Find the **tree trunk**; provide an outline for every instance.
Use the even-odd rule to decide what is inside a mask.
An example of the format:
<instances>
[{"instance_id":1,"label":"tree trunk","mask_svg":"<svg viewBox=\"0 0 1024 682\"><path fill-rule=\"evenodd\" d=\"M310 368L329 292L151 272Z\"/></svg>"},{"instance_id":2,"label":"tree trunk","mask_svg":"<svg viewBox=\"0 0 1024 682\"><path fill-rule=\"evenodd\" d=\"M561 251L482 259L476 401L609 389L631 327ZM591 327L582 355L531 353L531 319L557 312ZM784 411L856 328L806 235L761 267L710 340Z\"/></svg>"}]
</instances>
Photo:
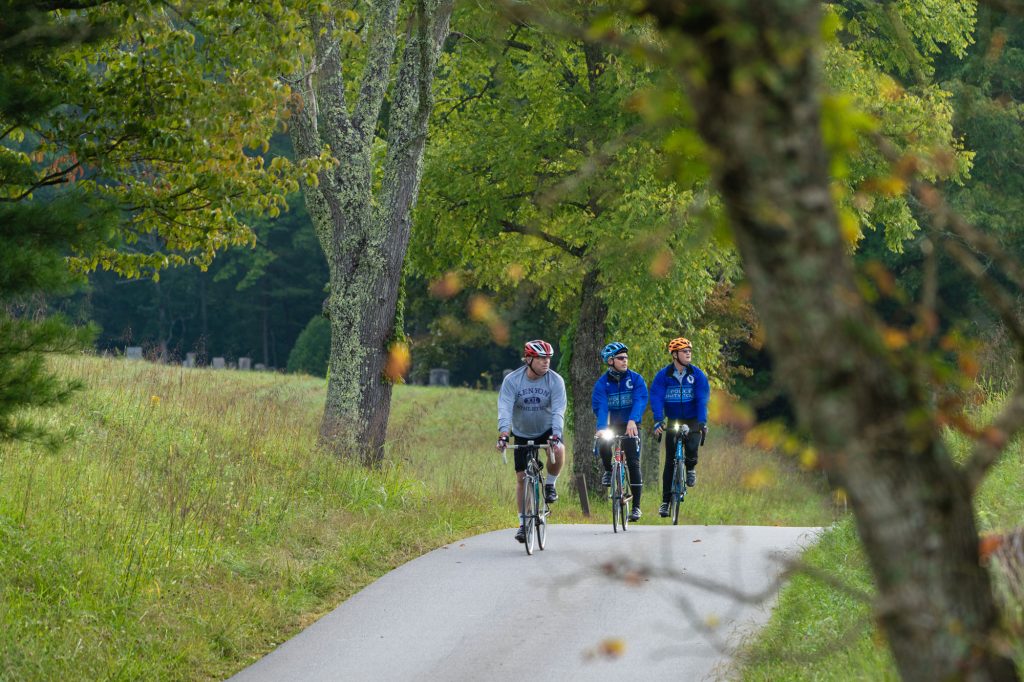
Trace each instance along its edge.
<instances>
[{"instance_id":1,"label":"tree trunk","mask_svg":"<svg viewBox=\"0 0 1024 682\"><path fill-rule=\"evenodd\" d=\"M197 364L201 365L206 364L206 354L205 350L207 341L209 337L208 316L208 305L207 274L199 270L198 275L199 304L200 310L200 331L199 338L196 349L197 355Z\"/></svg>"},{"instance_id":2,"label":"tree trunk","mask_svg":"<svg viewBox=\"0 0 1024 682\"><path fill-rule=\"evenodd\" d=\"M603 468L593 456L593 435L596 429L596 419L591 406L591 397L594 384L601 372L600 352L605 342L607 307L599 295L601 287L596 270L590 270L583 278L580 295L580 311L573 337L572 354L569 369L569 381L571 386L573 425L573 473L585 475L588 491L600 490L600 481Z\"/></svg>"},{"instance_id":3,"label":"tree trunk","mask_svg":"<svg viewBox=\"0 0 1024 682\"><path fill-rule=\"evenodd\" d=\"M161 363L166 363L168 358L169 348L169 338L171 334L169 316L167 310L166 298L159 280L153 279L153 285L155 290L158 313L158 320L159 354L158 361Z\"/></svg>"},{"instance_id":4,"label":"tree trunk","mask_svg":"<svg viewBox=\"0 0 1024 682\"><path fill-rule=\"evenodd\" d=\"M329 313L332 333L329 383L320 433L322 441L339 456L357 456L366 464L378 464L382 457L390 406L392 383L384 374L389 342L395 335L395 315L402 268L409 237L410 215L418 193L427 126L433 103L431 87L438 54L447 32L453 0L423 2L415 12L389 100L387 123L387 154L380 172L381 187L374 196L374 145L382 103L388 90L397 43L395 31L399 0L374 4L365 66L357 100L351 110L345 100L345 86L340 47L333 38L335 28L330 17L311 17L319 74L318 87L314 92L311 75L306 78L307 88L296 101L291 136L300 159L316 158L328 143L339 165L318 175L319 184L303 186L307 207L328 262L330 275Z\"/></svg>"},{"instance_id":5,"label":"tree trunk","mask_svg":"<svg viewBox=\"0 0 1024 682\"><path fill-rule=\"evenodd\" d=\"M663 26L679 30L698 44L701 76L686 81L701 133L715 155L714 176L724 199L772 358L802 423L813 436L831 480L848 492L879 592L876 615L886 634L904 680L1016 680L1014 664L997 645L998 618L986 571L979 566L972 501L966 482L944 446L918 357L911 351L889 350L881 339L880 325L860 295L831 196L828 161L820 130L819 12L816 1L765 0L759 3L687 3L651 2L648 8ZM753 35L737 29L740 24L757 30ZM681 69L684 80L697 71Z\"/></svg>"}]
</instances>

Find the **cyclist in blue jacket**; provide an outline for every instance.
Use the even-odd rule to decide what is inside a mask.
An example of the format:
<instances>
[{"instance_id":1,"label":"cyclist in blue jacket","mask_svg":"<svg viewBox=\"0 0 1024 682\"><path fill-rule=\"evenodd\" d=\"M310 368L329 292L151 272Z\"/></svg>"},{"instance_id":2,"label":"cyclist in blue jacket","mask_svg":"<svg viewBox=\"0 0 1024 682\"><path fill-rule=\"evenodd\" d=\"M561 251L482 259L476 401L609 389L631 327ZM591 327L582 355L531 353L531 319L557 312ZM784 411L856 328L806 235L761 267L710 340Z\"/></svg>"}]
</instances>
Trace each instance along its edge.
<instances>
[{"instance_id":1,"label":"cyclist in blue jacket","mask_svg":"<svg viewBox=\"0 0 1024 682\"><path fill-rule=\"evenodd\" d=\"M621 343L612 341L603 348L601 356L609 369L596 381L592 395L592 407L595 414L598 432L609 427L616 435L625 435L637 438L623 441L623 449L626 455L631 484L632 500L630 520L637 521L641 516L642 477L640 467L640 456L639 425L647 405L648 393L646 382L640 374L628 369L628 347ZM602 457L604 468L603 485L608 486L611 482L611 466L612 442L598 438L598 454Z\"/></svg>"},{"instance_id":2,"label":"cyclist in blue jacket","mask_svg":"<svg viewBox=\"0 0 1024 682\"><path fill-rule=\"evenodd\" d=\"M710 387L706 374L691 362L693 347L688 339L680 337L669 342L668 349L673 361L657 373L651 384L650 397L651 407L655 423L655 436L667 431L665 439L666 460L663 472L662 504L659 509L660 516L668 517L676 443L677 437L684 437L684 456L686 471L686 485L693 488L697 480L695 469L698 461L698 448L707 431L708 404L710 396ZM690 428L687 436L678 436L674 430L667 428L670 422L681 422Z\"/></svg>"}]
</instances>

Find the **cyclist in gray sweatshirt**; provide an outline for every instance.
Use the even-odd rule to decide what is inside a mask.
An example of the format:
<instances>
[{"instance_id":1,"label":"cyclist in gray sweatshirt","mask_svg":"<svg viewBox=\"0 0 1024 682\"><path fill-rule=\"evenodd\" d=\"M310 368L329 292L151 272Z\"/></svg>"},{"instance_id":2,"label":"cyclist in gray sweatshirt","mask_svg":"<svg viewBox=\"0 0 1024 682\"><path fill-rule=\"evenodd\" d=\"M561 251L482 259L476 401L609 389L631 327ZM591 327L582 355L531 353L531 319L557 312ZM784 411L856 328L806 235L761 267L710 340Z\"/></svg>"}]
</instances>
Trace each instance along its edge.
<instances>
[{"instance_id":1,"label":"cyclist in gray sweatshirt","mask_svg":"<svg viewBox=\"0 0 1024 682\"><path fill-rule=\"evenodd\" d=\"M537 444L548 443L551 447L548 452L545 500L550 504L558 499L555 484L564 460L565 450L562 438L567 400L564 379L549 368L554 353L552 345L540 339L526 342L524 349L523 366L507 375L503 381L498 398L498 452L504 451L511 435L518 445L530 440ZM517 480L516 498L519 509L520 526L515 538L520 542L525 542L525 535L522 503L527 454L526 449L516 449L514 457Z\"/></svg>"}]
</instances>

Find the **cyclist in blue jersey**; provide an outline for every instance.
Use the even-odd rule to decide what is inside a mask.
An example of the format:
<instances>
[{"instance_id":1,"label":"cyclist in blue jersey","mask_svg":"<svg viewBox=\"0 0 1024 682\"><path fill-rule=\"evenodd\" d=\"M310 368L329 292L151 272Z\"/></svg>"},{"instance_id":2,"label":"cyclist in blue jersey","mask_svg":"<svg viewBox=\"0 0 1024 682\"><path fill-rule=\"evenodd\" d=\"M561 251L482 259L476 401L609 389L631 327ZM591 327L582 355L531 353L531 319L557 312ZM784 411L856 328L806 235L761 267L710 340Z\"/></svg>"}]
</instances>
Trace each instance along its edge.
<instances>
[{"instance_id":1,"label":"cyclist in blue jersey","mask_svg":"<svg viewBox=\"0 0 1024 682\"><path fill-rule=\"evenodd\" d=\"M659 509L660 517L668 516L676 443L677 438L684 437L684 456L686 472L686 485L693 488L697 480L695 469L698 461L698 448L707 431L707 422L710 387L706 374L691 362L693 347L688 339L680 337L669 342L668 349L673 361L657 373L652 381L650 389L650 402L655 424L654 434L659 435L666 432L665 446L666 459L663 471L662 503ZM685 423L690 429L688 435L680 435L666 426L668 421Z\"/></svg>"},{"instance_id":2,"label":"cyclist in blue jersey","mask_svg":"<svg viewBox=\"0 0 1024 682\"><path fill-rule=\"evenodd\" d=\"M637 438L623 441L622 445L627 459L632 495L631 521L637 521L641 516L642 477L640 467L639 425L647 405L648 393L646 382L640 374L628 369L628 347L621 343L613 342L606 345L600 355L609 369L596 381L592 394L592 407L596 417L597 432L609 428L617 435L625 435ZM598 438L598 453L603 460L604 470L602 484L608 486L611 482L611 468L612 442Z\"/></svg>"},{"instance_id":3,"label":"cyclist in blue jersey","mask_svg":"<svg viewBox=\"0 0 1024 682\"><path fill-rule=\"evenodd\" d=\"M498 397L498 431L497 451L503 452L511 436L518 446L532 440L535 444L549 444L546 468L545 501L550 504L557 501L556 482L565 458L565 449L562 440L567 397L563 378L549 367L555 351L549 342L538 339L524 343L523 366L505 376ZM519 509L520 526L515 537L518 542L525 542L524 516L522 506L527 454L526 449L515 449L514 461L517 478L516 498Z\"/></svg>"}]
</instances>

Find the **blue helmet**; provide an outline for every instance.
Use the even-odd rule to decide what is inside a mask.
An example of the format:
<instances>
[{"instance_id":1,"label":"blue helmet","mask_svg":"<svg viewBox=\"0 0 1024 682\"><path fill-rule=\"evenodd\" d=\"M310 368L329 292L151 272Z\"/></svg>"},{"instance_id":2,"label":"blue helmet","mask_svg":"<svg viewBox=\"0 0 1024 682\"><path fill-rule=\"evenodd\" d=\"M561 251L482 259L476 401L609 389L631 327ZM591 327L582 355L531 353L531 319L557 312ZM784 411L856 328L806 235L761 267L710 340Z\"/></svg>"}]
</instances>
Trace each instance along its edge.
<instances>
[{"instance_id":1,"label":"blue helmet","mask_svg":"<svg viewBox=\"0 0 1024 682\"><path fill-rule=\"evenodd\" d=\"M628 351L628 347L624 344L619 342L611 342L604 347L601 352L601 356L606 364L611 358L620 353Z\"/></svg>"}]
</instances>

